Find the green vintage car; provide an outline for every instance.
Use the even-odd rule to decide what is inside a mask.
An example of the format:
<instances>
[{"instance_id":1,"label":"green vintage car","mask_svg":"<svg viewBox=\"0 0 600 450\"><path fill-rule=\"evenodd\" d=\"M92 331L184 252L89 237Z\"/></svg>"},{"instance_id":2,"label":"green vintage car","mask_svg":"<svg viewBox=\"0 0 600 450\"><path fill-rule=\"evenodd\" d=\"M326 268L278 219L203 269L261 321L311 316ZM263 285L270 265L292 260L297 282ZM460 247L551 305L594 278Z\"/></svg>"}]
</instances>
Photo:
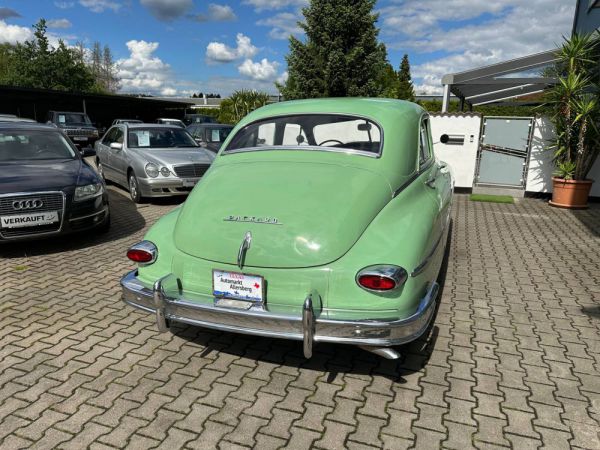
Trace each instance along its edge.
<instances>
[{"instance_id":1,"label":"green vintage car","mask_svg":"<svg viewBox=\"0 0 600 450\"><path fill-rule=\"evenodd\" d=\"M449 226L453 186L452 174L434 157L428 115L420 106L399 100L346 98L293 101L269 105L246 116L227 137L214 162L184 204L161 218L148 232L143 241L129 248L128 257L139 266L121 280L124 302L155 315L158 328L165 332L173 321L219 330L303 341L304 356L311 357L314 343L323 342L357 345L390 359L400 356L393 347L414 340L425 331L434 313L438 288L437 277L441 267Z\"/></svg>"}]
</instances>

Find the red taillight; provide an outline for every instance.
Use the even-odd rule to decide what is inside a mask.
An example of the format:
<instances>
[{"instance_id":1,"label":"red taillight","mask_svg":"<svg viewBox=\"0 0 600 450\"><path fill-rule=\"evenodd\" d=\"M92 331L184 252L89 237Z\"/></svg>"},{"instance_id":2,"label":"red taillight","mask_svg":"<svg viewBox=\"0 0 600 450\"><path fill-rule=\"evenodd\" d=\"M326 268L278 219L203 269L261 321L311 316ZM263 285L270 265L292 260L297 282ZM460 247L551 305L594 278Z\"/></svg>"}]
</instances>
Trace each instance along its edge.
<instances>
[{"instance_id":1,"label":"red taillight","mask_svg":"<svg viewBox=\"0 0 600 450\"><path fill-rule=\"evenodd\" d=\"M378 275L367 274L359 276L358 281L359 285L367 289L381 291L385 291L394 289L396 287L396 283L394 279L384 276Z\"/></svg>"},{"instance_id":2,"label":"red taillight","mask_svg":"<svg viewBox=\"0 0 600 450\"><path fill-rule=\"evenodd\" d=\"M153 254L150 252L145 250L132 248L127 251L127 257L131 260L137 263L150 263L153 259Z\"/></svg>"}]
</instances>

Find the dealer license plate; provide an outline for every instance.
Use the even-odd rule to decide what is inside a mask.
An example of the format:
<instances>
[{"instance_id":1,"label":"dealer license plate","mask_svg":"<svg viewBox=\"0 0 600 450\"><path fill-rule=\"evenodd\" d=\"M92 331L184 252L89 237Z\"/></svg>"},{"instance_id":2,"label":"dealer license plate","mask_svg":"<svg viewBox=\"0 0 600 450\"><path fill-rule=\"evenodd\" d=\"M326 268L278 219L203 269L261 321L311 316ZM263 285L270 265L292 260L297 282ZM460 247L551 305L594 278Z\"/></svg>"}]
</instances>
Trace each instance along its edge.
<instances>
[{"instance_id":1,"label":"dealer license plate","mask_svg":"<svg viewBox=\"0 0 600 450\"><path fill-rule=\"evenodd\" d=\"M183 187L194 187L197 183L198 180L192 179L184 179L183 182Z\"/></svg>"},{"instance_id":2,"label":"dealer license plate","mask_svg":"<svg viewBox=\"0 0 600 450\"><path fill-rule=\"evenodd\" d=\"M0 224L2 228L17 228L37 226L44 225L48 225L59 221L58 211L52 211L50 212L43 212L37 213L6 216L0 217Z\"/></svg>"},{"instance_id":3,"label":"dealer license plate","mask_svg":"<svg viewBox=\"0 0 600 450\"><path fill-rule=\"evenodd\" d=\"M243 300L258 303L263 302L264 294L264 280L262 276L244 274L240 273L217 270L213 270L213 295L219 298Z\"/></svg>"},{"instance_id":4,"label":"dealer license plate","mask_svg":"<svg viewBox=\"0 0 600 450\"><path fill-rule=\"evenodd\" d=\"M88 138L86 137L76 137L78 136L72 138L76 141L87 141Z\"/></svg>"}]
</instances>

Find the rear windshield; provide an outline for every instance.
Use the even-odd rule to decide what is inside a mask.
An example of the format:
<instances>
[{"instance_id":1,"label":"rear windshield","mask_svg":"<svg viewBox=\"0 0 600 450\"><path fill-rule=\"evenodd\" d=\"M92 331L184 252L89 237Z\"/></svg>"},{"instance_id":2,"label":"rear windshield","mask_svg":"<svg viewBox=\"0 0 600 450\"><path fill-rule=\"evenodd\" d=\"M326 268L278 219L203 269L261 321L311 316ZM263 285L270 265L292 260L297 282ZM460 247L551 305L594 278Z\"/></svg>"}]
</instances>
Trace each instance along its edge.
<instances>
[{"instance_id":1,"label":"rear windshield","mask_svg":"<svg viewBox=\"0 0 600 450\"><path fill-rule=\"evenodd\" d=\"M231 131L232 131L233 127L215 128L211 127L206 129L206 135L208 142L214 143L218 143L223 142L227 138Z\"/></svg>"},{"instance_id":2,"label":"rear windshield","mask_svg":"<svg viewBox=\"0 0 600 450\"><path fill-rule=\"evenodd\" d=\"M275 117L261 120L248 125L237 132L226 148L225 153L240 150L294 149L341 151L353 151L377 156L381 151L381 130L376 123L367 119L353 116L333 114L308 114L306 115L294 115Z\"/></svg>"},{"instance_id":3,"label":"rear windshield","mask_svg":"<svg viewBox=\"0 0 600 450\"><path fill-rule=\"evenodd\" d=\"M72 159L77 156L61 132L26 130L2 130L0 133L0 162L42 160Z\"/></svg>"},{"instance_id":4,"label":"rear windshield","mask_svg":"<svg viewBox=\"0 0 600 450\"><path fill-rule=\"evenodd\" d=\"M197 147L198 145L186 130L179 128L152 128L138 128L130 129L128 133L128 148L170 148L193 147Z\"/></svg>"},{"instance_id":5,"label":"rear windshield","mask_svg":"<svg viewBox=\"0 0 600 450\"><path fill-rule=\"evenodd\" d=\"M91 125L91 122L87 115L78 113L57 113L57 123L60 124L83 125Z\"/></svg>"}]
</instances>

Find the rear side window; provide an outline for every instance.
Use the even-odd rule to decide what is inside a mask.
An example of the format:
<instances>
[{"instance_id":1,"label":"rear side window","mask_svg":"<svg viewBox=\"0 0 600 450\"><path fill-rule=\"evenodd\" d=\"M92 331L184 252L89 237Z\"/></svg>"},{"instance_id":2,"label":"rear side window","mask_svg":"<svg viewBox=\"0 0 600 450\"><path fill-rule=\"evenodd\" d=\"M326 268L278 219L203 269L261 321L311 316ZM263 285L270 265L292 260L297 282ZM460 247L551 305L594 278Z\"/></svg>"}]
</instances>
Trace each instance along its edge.
<instances>
[{"instance_id":1,"label":"rear side window","mask_svg":"<svg viewBox=\"0 0 600 450\"><path fill-rule=\"evenodd\" d=\"M420 130L419 135L419 168L427 164L431 158L432 155L431 142L429 138L429 121L427 118L423 118L421 122Z\"/></svg>"},{"instance_id":2,"label":"rear side window","mask_svg":"<svg viewBox=\"0 0 600 450\"><path fill-rule=\"evenodd\" d=\"M299 115L279 116L261 120L250 124L239 130L231 140L224 153L233 152L237 150L312 150L352 152L378 156L381 152L382 134L380 127L374 122L368 119L354 116L335 114L307 114Z\"/></svg>"}]
</instances>

